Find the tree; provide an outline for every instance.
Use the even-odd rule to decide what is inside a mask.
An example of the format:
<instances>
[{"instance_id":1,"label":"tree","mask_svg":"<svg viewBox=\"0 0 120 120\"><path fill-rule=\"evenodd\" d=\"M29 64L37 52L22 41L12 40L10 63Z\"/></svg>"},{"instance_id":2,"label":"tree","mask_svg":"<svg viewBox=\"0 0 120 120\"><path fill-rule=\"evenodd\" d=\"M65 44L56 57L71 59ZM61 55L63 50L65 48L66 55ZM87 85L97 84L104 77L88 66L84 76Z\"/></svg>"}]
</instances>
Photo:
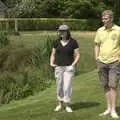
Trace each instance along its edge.
<instances>
[{"instance_id":1,"label":"tree","mask_svg":"<svg viewBox=\"0 0 120 120\"><path fill-rule=\"evenodd\" d=\"M115 19L116 21L120 20L120 0L115 0L114 8L115 12Z\"/></svg>"},{"instance_id":2,"label":"tree","mask_svg":"<svg viewBox=\"0 0 120 120\"><path fill-rule=\"evenodd\" d=\"M64 0L43 0L45 1L41 1L38 5L36 0L36 10L39 11L35 13L37 13L36 16L41 17L49 17L47 18L52 17L60 17L60 14L63 6Z\"/></svg>"},{"instance_id":3,"label":"tree","mask_svg":"<svg viewBox=\"0 0 120 120\"><path fill-rule=\"evenodd\" d=\"M15 5L17 4L22 1L20 0L0 0L3 2L10 8L17 6Z\"/></svg>"},{"instance_id":4,"label":"tree","mask_svg":"<svg viewBox=\"0 0 120 120\"><path fill-rule=\"evenodd\" d=\"M84 19L88 18L86 19L91 18L98 18L102 10L103 11L106 7L106 6L103 2L99 2L99 3L98 5L98 1L94 0L83 0L85 1L81 0L68 0L65 5L67 9L64 9L63 14L64 16L72 18L79 18L77 19L82 18L86 18Z\"/></svg>"},{"instance_id":5,"label":"tree","mask_svg":"<svg viewBox=\"0 0 120 120\"><path fill-rule=\"evenodd\" d=\"M98 18L101 13L103 10L108 8L108 6L106 5L109 0L106 2L103 0L5 0L6 2L11 1L11 4L15 3L12 1L17 1L14 8L13 6L8 12L8 17L25 17L29 18L33 17L37 18L41 17L54 18L52 17L73 18L92 18ZM109 8L112 7L110 3L109 5ZM110 0L112 1L114 0Z\"/></svg>"},{"instance_id":6,"label":"tree","mask_svg":"<svg viewBox=\"0 0 120 120\"><path fill-rule=\"evenodd\" d=\"M26 18L35 17L60 17L60 15L63 5L64 2L62 1L61 3L61 0L43 0L45 1L39 0L23 0L18 4L16 4L16 6L8 11L8 16L11 17L28 17Z\"/></svg>"},{"instance_id":7,"label":"tree","mask_svg":"<svg viewBox=\"0 0 120 120\"><path fill-rule=\"evenodd\" d=\"M8 17L32 17L33 12L34 14L35 8L35 1L33 0L22 0L20 3L16 4L16 6L8 11Z\"/></svg>"}]
</instances>

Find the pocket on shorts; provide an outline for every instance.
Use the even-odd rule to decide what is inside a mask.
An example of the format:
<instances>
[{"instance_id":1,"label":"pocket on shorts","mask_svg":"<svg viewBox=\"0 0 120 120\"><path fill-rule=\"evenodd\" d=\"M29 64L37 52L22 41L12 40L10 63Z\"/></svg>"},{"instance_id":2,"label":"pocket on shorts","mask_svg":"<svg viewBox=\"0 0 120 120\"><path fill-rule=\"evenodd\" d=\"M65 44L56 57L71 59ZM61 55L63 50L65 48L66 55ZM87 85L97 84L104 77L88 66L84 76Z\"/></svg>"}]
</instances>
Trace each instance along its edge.
<instances>
[{"instance_id":1,"label":"pocket on shorts","mask_svg":"<svg viewBox=\"0 0 120 120\"><path fill-rule=\"evenodd\" d=\"M67 66L67 71L72 72L76 71L75 70L75 67L71 65L69 66Z\"/></svg>"},{"instance_id":2,"label":"pocket on shorts","mask_svg":"<svg viewBox=\"0 0 120 120\"><path fill-rule=\"evenodd\" d=\"M96 59L96 63L99 64L101 61L98 59Z\"/></svg>"},{"instance_id":3,"label":"pocket on shorts","mask_svg":"<svg viewBox=\"0 0 120 120\"><path fill-rule=\"evenodd\" d=\"M60 67L58 66L56 66L55 69L55 78L59 76L58 75L60 71Z\"/></svg>"},{"instance_id":4,"label":"pocket on shorts","mask_svg":"<svg viewBox=\"0 0 120 120\"><path fill-rule=\"evenodd\" d=\"M112 68L117 68L118 67L119 69L120 65L120 62L118 61L116 61L112 63L111 62Z\"/></svg>"}]
</instances>

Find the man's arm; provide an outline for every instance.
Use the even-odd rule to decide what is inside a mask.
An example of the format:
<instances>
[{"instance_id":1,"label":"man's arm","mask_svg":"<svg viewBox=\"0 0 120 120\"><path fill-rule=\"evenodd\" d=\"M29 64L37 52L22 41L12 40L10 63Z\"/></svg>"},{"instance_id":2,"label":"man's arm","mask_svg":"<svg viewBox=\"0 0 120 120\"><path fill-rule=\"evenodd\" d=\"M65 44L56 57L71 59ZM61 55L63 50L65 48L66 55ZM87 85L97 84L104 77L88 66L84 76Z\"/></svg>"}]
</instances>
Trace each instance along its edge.
<instances>
[{"instance_id":1,"label":"man's arm","mask_svg":"<svg viewBox=\"0 0 120 120\"><path fill-rule=\"evenodd\" d=\"M100 44L96 43L95 44L95 59L97 59L99 55L100 51Z\"/></svg>"}]
</instances>

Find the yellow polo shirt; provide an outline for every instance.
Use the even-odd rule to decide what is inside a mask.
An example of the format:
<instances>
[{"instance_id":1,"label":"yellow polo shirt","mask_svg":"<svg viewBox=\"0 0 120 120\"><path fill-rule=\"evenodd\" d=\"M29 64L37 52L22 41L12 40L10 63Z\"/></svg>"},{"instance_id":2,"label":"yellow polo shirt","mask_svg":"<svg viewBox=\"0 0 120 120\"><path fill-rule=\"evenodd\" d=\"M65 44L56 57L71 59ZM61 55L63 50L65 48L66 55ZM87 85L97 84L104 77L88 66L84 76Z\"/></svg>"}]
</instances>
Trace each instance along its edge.
<instances>
[{"instance_id":1,"label":"yellow polo shirt","mask_svg":"<svg viewBox=\"0 0 120 120\"><path fill-rule=\"evenodd\" d=\"M108 29L107 29L104 27L99 28L97 31L96 36L94 41L96 41L94 42L100 44L100 53L98 57L98 58L101 62L106 63L106 64L111 63L117 60L117 56L119 56L120 54L120 27L116 25L113 25L112 28Z\"/></svg>"}]
</instances>

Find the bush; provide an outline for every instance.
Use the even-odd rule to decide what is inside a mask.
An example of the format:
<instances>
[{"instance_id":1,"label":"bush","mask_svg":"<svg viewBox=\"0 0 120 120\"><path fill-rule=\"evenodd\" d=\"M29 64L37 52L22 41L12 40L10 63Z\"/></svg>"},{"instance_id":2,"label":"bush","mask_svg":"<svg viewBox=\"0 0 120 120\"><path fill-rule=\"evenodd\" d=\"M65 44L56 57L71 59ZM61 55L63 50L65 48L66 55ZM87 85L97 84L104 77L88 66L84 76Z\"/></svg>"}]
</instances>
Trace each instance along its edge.
<instances>
[{"instance_id":1,"label":"bush","mask_svg":"<svg viewBox=\"0 0 120 120\"><path fill-rule=\"evenodd\" d=\"M118 20L115 20L115 23L120 26L120 18L119 16Z\"/></svg>"},{"instance_id":2,"label":"bush","mask_svg":"<svg viewBox=\"0 0 120 120\"><path fill-rule=\"evenodd\" d=\"M19 36L20 34L20 32L16 31L18 32L11 30L13 31L7 31L7 34L10 35Z\"/></svg>"},{"instance_id":3,"label":"bush","mask_svg":"<svg viewBox=\"0 0 120 120\"><path fill-rule=\"evenodd\" d=\"M89 19L52 19L48 18L50 19L39 19L33 20L35 19L31 20L33 19L25 20L19 20L19 30L23 31L26 30L56 30L57 27L61 24L65 23L69 25L72 31L73 30L96 30L100 25L100 24L99 20Z\"/></svg>"},{"instance_id":4,"label":"bush","mask_svg":"<svg viewBox=\"0 0 120 120\"><path fill-rule=\"evenodd\" d=\"M50 37L46 37L44 44L36 46L33 48L27 48L21 47L23 48L17 48L7 47L0 50L0 93L0 103L3 104L8 103L12 100L16 100L32 95L37 92L45 89L50 86L51 82L51 81L53 78L53 73L51 68L49 65L49 59L51 48L52 39Z\"/></svg>"},{"instance_id":5,"label":"bush","mask_svg":"<svg viewBox=\"0 0 120 120\"><path fill-rule=\"evenodd\" d=\"M13 72L11 72L5 71L0 73L1 74L3 74L0 77L0 103L3 104L8 103L12 100L16 100L27 97L27 96L32 95L39 91L43 91L46 87L49 87L51 83L50 79L48 79L48 78L44 76L44 74L42 75L43 72L41 73L42 70L32 67L27 67L29 68L25 68L21 70L17 71L17 73Z\"/></svg>"},{"instance_id":6,"label":"bush","mask_svg":"<svg viewBox=\"0 0 120 120\"><path fill-rule=\"evenodd\" d=\"M92 30L96 30L99 26L100 28L100 24L99 20L95 19L65 19L49 18L44 18L38 19L32 18L34 19L18 19L18 30L22 31L37 30L56 30L59 25L65 23L69 25L72 31L73 30L87 30L91 31ZM13 31L14 29L14 19L7 19L9 20L8 24L9 22L9 27L8 32Z\"/></svg>"},{"instance_id":7,"label":"bush","mask_svg":"<svg viewBox=\"0 0 120 120\"><path fill-rule=\"evenodd\" d=\"M2 48L9 44L9 40L7 36L7 33L2 31L0 31L0 48Z\"/></svg>"}]
</instances>

